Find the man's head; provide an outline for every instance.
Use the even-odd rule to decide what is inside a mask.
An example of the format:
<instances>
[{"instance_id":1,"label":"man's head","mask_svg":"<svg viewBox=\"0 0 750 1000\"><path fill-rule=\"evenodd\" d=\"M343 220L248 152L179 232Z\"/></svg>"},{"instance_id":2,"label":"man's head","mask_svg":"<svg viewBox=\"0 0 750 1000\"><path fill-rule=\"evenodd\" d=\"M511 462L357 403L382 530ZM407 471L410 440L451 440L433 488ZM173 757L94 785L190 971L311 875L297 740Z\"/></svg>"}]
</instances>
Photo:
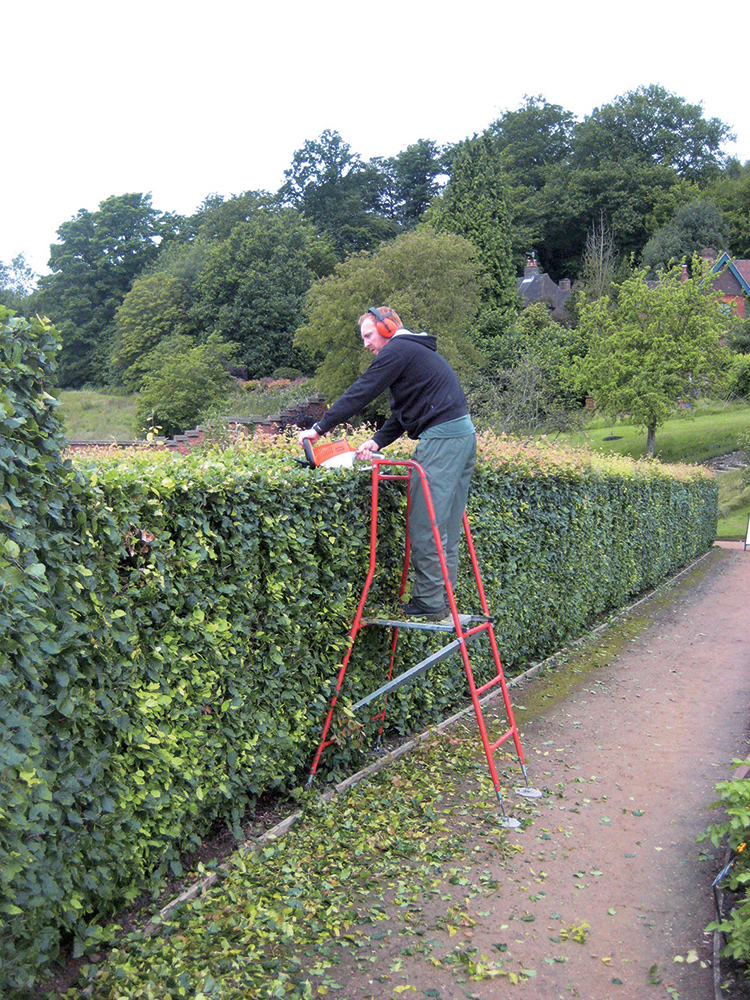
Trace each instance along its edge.
<instances>
[{"instance_id":1,"label":"man's head","mask_svg":"<svg viewBox=\"0 0 750 1000\"><path fill-rule=\"evenodd\" d=\"M359 318L360 331L365 348L377 355L387 342L403 325L397 313L388 306L372 307L373 308Z\"/></svg>"}]
</instances>

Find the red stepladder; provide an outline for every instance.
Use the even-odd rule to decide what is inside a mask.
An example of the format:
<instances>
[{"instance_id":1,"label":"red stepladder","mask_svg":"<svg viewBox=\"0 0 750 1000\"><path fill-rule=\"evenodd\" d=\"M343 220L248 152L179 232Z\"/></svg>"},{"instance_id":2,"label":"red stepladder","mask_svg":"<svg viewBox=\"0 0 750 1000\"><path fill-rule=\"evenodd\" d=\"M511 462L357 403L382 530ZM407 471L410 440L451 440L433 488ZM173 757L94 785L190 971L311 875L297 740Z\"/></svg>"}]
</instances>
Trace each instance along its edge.
<instances>
[{"instance_id":1,"label":"red stepladder","mask_svg":"<svg viewBox=\"0 0 750 1000\"><path fill-rule=\"evenodd\" d=\"M541 793L529 784L526 765L487 601L467 516L463 513L463 527L481 608L482 615L460 614L450 580L446 558L425 471L415 460L393 460L374 458L372 462L372 494L369 568L350 633L348 646L338 672L335 688L324 724L320 742L311 767L307 787L312 783L323 752L334 741L328 734L358 633L364 627L386 627L393 630L386 683L351 706L355 712L383 698L383 705L373 718L380 721L380 733L383 728L388 694L415 679L437 663L457 653L461 656L492 782L502 813L501 825L511 828L520 826L519 821L506 813L494 756L496 750L512 738L525 786L514 790L527 799L539 798ZM412 474L420 477L451 611L441 622L365 617L364 610L376 569L378 530L378 505L380 484L386 481L405 481L407 485L407 526L404 563L399 594L401 599L406 588L410 556L408 521L411 498L410 483ZM455 638L440 649L397 676L393 675L400 629L415 629L455 634ZM481 704L482 696L499 683L509 726L494 742L488 735ZM468 650L469 645L483 636L489 640L496 671L489 681L476 686Z\"/></svg>"}]
</instances>

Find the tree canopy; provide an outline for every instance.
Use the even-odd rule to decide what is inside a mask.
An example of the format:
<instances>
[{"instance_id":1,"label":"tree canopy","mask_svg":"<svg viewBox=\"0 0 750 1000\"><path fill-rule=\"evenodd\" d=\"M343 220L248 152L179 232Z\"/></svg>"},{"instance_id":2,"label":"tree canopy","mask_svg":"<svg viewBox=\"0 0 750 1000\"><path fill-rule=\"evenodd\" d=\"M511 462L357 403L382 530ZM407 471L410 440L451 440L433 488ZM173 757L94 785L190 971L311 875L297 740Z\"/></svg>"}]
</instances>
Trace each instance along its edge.
<instances>
[{"instance_id":1,"label":"tree canopy","mask_svg":"<svg viewBox=\"0 0 750 1000\"><path fill-rule=\"evenodd\" d=\"M599 296L611 285L615 270L647 264L657 268L708 243L735 255L750 256L750 165L726 159L722 146L731 138L730 127L662 87L653 85L623 94L579 121L571 112L539 95L526 97L519 108L506 110L482 133L444 148L425 137L393 155L363 160L333 128L305 142L294 154L278 192L246 191L230 197L209 194L192 216L180 217L157 211L144 193L111 196L94 213L84 210L60 226L50 261L53 273L40 281L38 292L18 285L20 270L0 269L0 300L27 315L46 314L56 323L63 345L59 375L61 387L114 382L136 390L164 355L154 349L176 337L189 337L196 347L215 335L239 348L236 361L254 376L270 375L281 367L312 370L305 335L295 340L295 330L315 326L306 311L316 300L306 293L339 262L358 274L362 263L427 222L442 234L460 237L474 246L476 271L467 288L466 303L481 289L477 311L465 333L491 371L499 371L517 313L517 276L532 251L553 280L565 278ZM433 266L442 267L446 258L435 250ZM596 233L607 235L595 252Z\"/></svg>"},{"instance_id":2,"label":"tree canopy","mask_svg":"<svg viewBox=\"0 0 750 1000\"><path fill-rule=\"evenodd\" d=\"M381 190L381 179L375 167L364 164L337 132L326 129L317 140L309 140L294 154L291 165L285 172L286 181L279 193L282 202L297 209L329 239L341 259L349 253L370 249L397 231L393 223L377 211Z\"/></svg>"},{"instance_id":3,"label":"tree canopy","mask_svg":"<svg viewBox=\"0 0 750 1000\"><path fill-rule=\"evenodd\" d=\"M482 303L477 319L477 327L484 346L488 350L512 318L516 308L517 286L513 259L505 177L499 158L495 154L492 138L485 135L464 143L452 155L451 178L441 198L436 201L429 217L437 229L457 234L470 241L476 248L485 280L482 295Z\"/></svg>"},{"instance_id":4,"label":"tree canopy","mask_svg":"<svg viewBox=\"0 0 750 1000\"><path fill-rule=\"evenodd\" d=\"M642 258L644 265L648 267L652 276L660 270L666 270L673 264L691 260L694 253L700 253L703 249L712 248L719 253L723 251L727 245L728 234L723 214L715 203L701 198L691 202L678 210L671 220L659 229L648 241L643 249Z\"/></svg>"},{"instance_id":5,"label":"tree canopy","mask_svg":"<svg viewBox=\"0 0 750 1000\"><path fill-rule=\"evenodd\" d=\"M108 343L112 334L115 314L139 273L156 259L165 231L162 214L152 207L150 195L127 194L111 197L102 202L96 212L82 210L71 220L58 228L59 242L50 248L51 275L40 278L39 303L55 322L62 340L58 377L62 386L77 387L87 383L102 384L106 375Z\"/></svg>"},{"instance_id":6,"label":"tree canopy","mask_svg":"<svg viewBox=\"0 0 750 1000\"><path fill-rule=\"evenodd\" d=\"M238 358L252 378L267 375L282 365L297 365L300 359L294 356L293 334L301 322L304 297L313 281L329 272L335 261L329 242L320 237L315 226L307 222L294 210L259 206L245 220L235 225L226 239L214 241L207 247L197 283L193 317L199 329L207 333L218 333L225 341L239 344Z\"/></svg>"},{"instance_id":7,"label":"tree canopy","mask_svg":"<svg viewBox=\"0 0 750 1000\"><path fill-rule=\"evenodd\" d=\"M647 453L653 456L656 430L675 409L678 399L693 400L718 377L726 360L726 351L720 344L727 323L718 307L718 297L712 288L707 264L694 257L692 277L685 280L680 266L661 273L657 282L648 283L646 269L639 270L620 284L612 301L608 295L586 304L581 308L579 330L588 345L588 353L577 362L576 380L579 389L594 396L598 408L613 416L627 414L647 430Z\"/></svg>"},{"instance_id":8,"label":"tree canopy","mask_svg":"<svg viewBox=\"0 0 750 1000\"><path fill-rule=\"evenodd\" d=\"M716 118L706 119L700 105L693 105L661 86L653 85L640 87L593 111L574 131L574 163L601 167L604 163L633 159L673 169L681 177L694 181L714 176L726 159L721 146L732 137L730 127Z\"/></svg>"},{"instance_id":9,"label":"tree canopy","mask_svg":"<svg viewBox=\"0 0 750 1000\"><path fill-rule=\"evenodd\" d=\"M332 275L314 284L308 294L306 304L307 323L298 330L296 341L319 362L315 381L328 398L334 399L366 369L372 358L363 350L357 319L372 303L389 304L400 316L405 326L416 331L426 330L438 337L438 348L460 375L469 374L482 360L482 354L474 340L473 322L480 303L482 279L476 248L460 236L437 232L427 225L400 236L374 253L354 255L338 265ZM385 404L373 409L372 415L386 413Z\"/></svg>"}]
</instances>

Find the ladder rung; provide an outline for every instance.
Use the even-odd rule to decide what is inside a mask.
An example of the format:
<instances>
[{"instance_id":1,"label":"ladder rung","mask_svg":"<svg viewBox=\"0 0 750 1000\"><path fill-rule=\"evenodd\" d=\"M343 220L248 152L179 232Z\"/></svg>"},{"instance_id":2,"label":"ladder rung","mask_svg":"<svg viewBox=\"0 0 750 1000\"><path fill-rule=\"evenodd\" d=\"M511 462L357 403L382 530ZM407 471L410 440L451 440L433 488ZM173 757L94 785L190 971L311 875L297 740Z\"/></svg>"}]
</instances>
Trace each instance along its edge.
<instances>
[{"instance_id":1,"label":"ladder rung","mask_svg":"<svg viewBox=\"0 0 750 1000\"><path fill-rule=\"evenodd\" d=\"M497 675L481 686L477 688L477 694L481 696L485 692L491 689L495 685L500 682L502 678L500 675Z\"/></svg>"},{"instance_id":2,"label":"ladder rung","mask_svg":"<svg viewBox=\"0 0 750 1000\"><path fill-rule=\"evenodd\" d=\"M514 725L496 741L490 745L490 749L494 752L497 748L508 740L516 731L516 727Z\"/></svg>"},{"instance_id":3,"label":"ladder rung","mask_svg":"<svg viewBox=\"0 0 750 1000\"><path fill-rule=\"evenodd\" d=\"M456 639L395 678L392 679L378 689L356 703L351 707L355 711L365 706L374 700L387 694L414 679L435 664L447 658L461 648L461 643L470 641L475 636L468 636L461 639Z\"/></svg>"}]
</instances>

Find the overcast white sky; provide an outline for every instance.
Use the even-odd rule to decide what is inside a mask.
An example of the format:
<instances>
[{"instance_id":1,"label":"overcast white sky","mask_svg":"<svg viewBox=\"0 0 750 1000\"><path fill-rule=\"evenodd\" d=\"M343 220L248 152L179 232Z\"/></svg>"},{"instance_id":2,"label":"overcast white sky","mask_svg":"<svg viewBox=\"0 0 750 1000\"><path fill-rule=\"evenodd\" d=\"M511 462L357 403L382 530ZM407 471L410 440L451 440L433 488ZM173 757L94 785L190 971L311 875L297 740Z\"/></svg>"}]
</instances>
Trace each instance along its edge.
<instances>
[{"instance_id":1,"label":"overcast white sky","mask_svg":"<svg viewBox=\"0 0 750 1000\"><path fill-rule=\"evenodd\" d=\"M731 126L738 139L726 149L744 162L750 158L750 117L743 63L723 36L727 22L718 9L633 0L617 16L612 6L589 0L506 4L491 0L469 0L445 6L425 0L383 0L366 6L355 0L332 0L249 3L245 0L67 0L26 0L5 6L2 22L5 121L0 198L0 260L8 262L20 252L39 273L44 271L57 228L83 208L94 211L104 198L129 192L151 192L155 209L191 214L208 194L233 195L249 189L276 191L296 149L328 129L336 130L363 159L393 155L421 138L452 143L483 130L505 110L518 108L526 94L539 94L582 118L595 108L641 85L659 84Z\"/></svg>"}]
</instances>

